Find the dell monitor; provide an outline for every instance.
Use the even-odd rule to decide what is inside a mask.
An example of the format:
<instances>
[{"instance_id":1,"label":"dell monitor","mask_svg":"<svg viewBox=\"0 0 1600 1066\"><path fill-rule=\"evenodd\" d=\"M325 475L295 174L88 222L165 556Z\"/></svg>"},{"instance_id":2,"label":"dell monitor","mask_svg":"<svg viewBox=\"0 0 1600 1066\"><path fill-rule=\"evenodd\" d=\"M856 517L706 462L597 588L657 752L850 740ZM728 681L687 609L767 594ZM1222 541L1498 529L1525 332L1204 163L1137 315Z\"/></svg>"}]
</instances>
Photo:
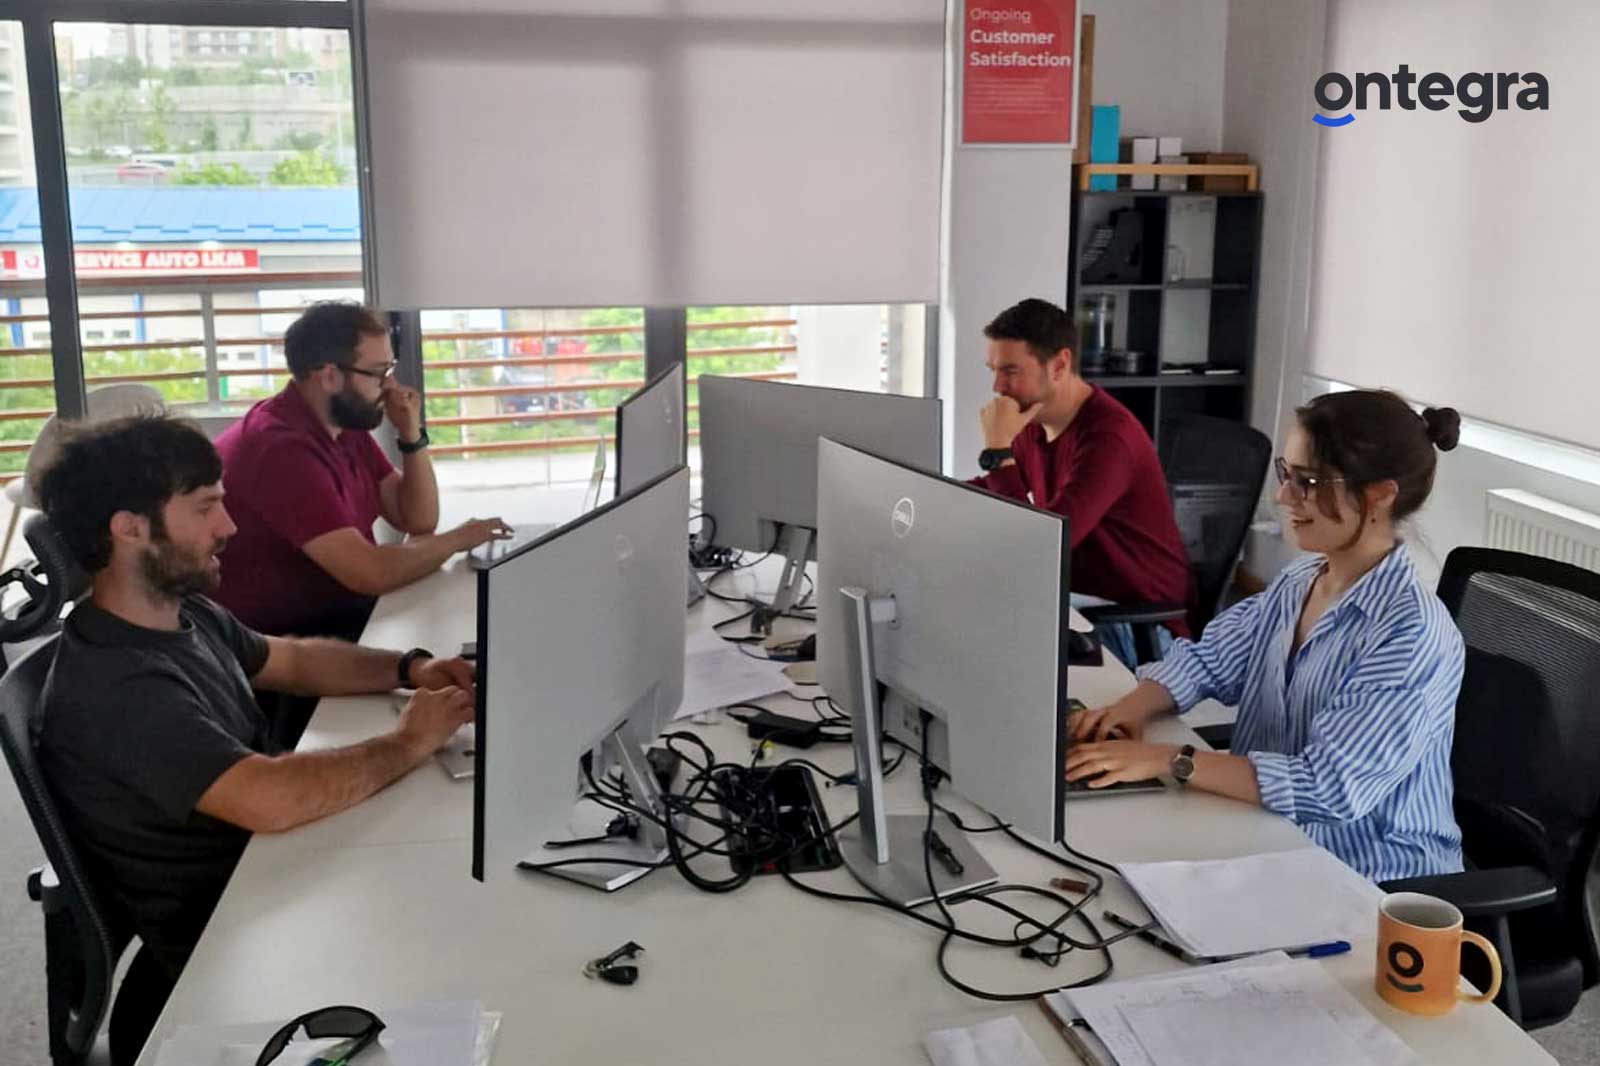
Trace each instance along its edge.
<instances>
[{"instance_id":1,"label":"dell monitor","mask_svg":"<svg viewBox=\"0 0 1600 1066\"><path fill-rule=\"evenodd\" d=\"M523 864L609 890L642 876L667 856L664 829L648 818L641 819L638 839L562 848L561 842L603 834L615 811L581 798L589 781L619 770L635 805L668 818L645 754L649 744L671 720L683 696L686 617L684 605L690 472L681 464L478 572L476 756L473 876L483 881ZM592 755L588 773L579 770L584 754Z\"/></svg>"},{"instance_id":2,"label":"dell monitor","mask_svg":"<svg viewBox=\"0 0 1600 1066\"><path fill-rule=\"evenodd\" d=\"M685 462L685 391L683 366L680 362L659 374L617 406L615 415L617 460L615 495L620 496Z\"/></svg>"},{"instance_id":3,"label":"dell monitor","mask_svg":"<svg viewBox=\"0 0 1600 1066\"><path fill-rule=\"evenodd\" d=\"M928 757L969 801L1038 839L1051 842L1062 839L1067 697L1064 660L1069 614L1069 531L1062 517L828 439L819 450L818 657L820 685L853 720L862 818L839 841L847 865L862 882L907 906L985 881L992 873L964 839L947 837L967 871L959 881L934 862L936 892L930 890L923 860L924 816L887 816L882 803L880 731ZM879 684L889 693L880 705Z\"/></svg>"},{"instance_id":4,"label":"dell monitor","mask_svg":"<svg viewBox=\"0 0 1600 1066\"><path fill-rule=\"evenodd\" d=\"M799 599L806 561L821 556L812 539L821 526L818 513L817 440L826 437L909 465L936 470L941 462L941 406L938 400L740 378L703 375L699 379L700 444L702 459L703 510L714 524L714 543L720 547L763 552L782 551L786 566L771 608L776 612L788 611Z\"/></svg>"}]
</instances>

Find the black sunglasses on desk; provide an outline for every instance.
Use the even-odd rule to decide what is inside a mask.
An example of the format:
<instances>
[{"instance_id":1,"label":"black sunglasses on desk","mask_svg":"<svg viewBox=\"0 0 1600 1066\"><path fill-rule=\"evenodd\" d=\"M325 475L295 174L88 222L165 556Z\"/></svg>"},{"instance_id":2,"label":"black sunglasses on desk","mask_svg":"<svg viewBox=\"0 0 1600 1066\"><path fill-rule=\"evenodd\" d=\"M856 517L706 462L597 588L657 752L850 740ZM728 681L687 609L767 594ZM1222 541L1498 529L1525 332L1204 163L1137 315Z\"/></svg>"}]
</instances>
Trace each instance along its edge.
<instances>
[{"instance_id":1,"label":"black sunglasses on desk","mask_svg":"<svg viewBox=\"0 0 1600 1066\"><path fill-rule=\"evenodd\" d=\"M302 1027L307 1037L313 1039L336 1038L355 1039L355 1043L332 1062L332 1066L343 1066L375 1042L385 1025L375 1014L362 1008L350 1006L330 1006L302 1014L280 1028L266 1043L256 1061L255 1066L267 1066L281 1054Z\"/></svg>"}]
</instances>

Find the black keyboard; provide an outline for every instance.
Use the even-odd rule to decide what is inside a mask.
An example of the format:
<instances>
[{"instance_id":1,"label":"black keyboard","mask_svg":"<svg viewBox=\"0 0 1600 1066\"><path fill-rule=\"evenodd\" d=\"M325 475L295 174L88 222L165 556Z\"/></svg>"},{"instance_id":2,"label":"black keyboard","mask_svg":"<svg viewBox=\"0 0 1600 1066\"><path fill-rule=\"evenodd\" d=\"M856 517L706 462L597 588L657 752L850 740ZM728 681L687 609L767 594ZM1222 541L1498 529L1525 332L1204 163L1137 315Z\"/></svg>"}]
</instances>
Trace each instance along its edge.
<instances>
[{"instance_id":1,"label":"black keyboard","mask_svg":"<svg viewBox=\"0 0 1600 1066\"><path fill-rule=\"evenodd\" d=\"M1083 793L1091 794L1129 792L1144 792L1165 790L1165 785L1158 777L1133 781L1121 781L1096 788L1090 788L1093 777L1066 782L1066 790L1069 795Z\"/></svg>"}]
</instances>

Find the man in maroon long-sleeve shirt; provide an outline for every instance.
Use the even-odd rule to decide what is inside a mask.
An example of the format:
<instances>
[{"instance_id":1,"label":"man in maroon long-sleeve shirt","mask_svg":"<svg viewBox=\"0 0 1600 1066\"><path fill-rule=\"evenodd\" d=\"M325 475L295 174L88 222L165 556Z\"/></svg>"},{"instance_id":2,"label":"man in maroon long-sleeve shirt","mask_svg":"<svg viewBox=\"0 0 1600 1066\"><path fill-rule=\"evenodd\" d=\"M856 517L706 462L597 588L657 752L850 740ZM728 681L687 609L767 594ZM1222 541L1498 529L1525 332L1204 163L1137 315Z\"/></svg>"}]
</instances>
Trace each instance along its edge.
<instances>
[{"instance_id":1,"label":"man in maroon long-sleeve shirt","mask_svg":"<svg viewBox=\"0 0 1600 1066\"><path fill-rule=\"evenodd\" d=\"M1027 299L1004 311L984 329L995 396L980 412L986 448L979 461L987 472L973 482L993 492L1060 514L1068 519L1072 551L1072 591L1121 603L1187 603L1190 598L1190 573L1163 474L1151 440L1133 414L1113 397L1076 374L1072 352L1073 324L1066 312L1045 300ZM1188 636L1187 626L1181 620L1168 625L1176 636Z\"/></svg>"}]
</instances>

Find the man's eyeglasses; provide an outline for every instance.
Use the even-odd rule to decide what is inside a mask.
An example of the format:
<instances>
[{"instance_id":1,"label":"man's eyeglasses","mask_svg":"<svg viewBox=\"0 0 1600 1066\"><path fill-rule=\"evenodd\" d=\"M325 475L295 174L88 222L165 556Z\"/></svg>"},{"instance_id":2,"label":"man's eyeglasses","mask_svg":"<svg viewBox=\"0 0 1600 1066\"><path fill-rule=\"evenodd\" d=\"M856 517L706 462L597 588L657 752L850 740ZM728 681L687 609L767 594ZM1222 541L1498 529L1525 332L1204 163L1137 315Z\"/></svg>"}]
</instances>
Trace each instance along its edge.
<instances>
[{"instance_id":1,"label":"man's eyeglasses","mask_svg":"<svg viewBox=\"0 0 1600 1066\"><path fill-rule=\"evenodd\" d=\"M1274 461L1274 470L1279 486L1288 485L1291 497L1297 502L1303 502L1318 486L1344 483L1346 479L1342 477L1328 477L1303 473L1289 467L1284 458L1278 456Z\"/></svg>"},{"instance_id":2,"label":"man's eyeglasses","mask_svg":"<svg viewBox=\"0 0 1600 1066\"><path fill-rule=\"evenodd\" d=\"M362 1008L350 1006L331 1006L312 1011L295 1018L277 1031L266 1043L256 1061L255 1066L266 1066L279 1056L302 1027L310 1039L345 1038L351 1042L331 1050L333 1058L323 1057L336 1066L343 1066L376 1041L385 1024L373 1013Z\"/></svg>"},{"instance_id":3,"label":"man's eyeglasses","mask_svg":"<svg viewBox=\"0 0 1600 1066\"><path fill-rule=\"evenodd\" d=\"M339 364L334 364L345 372L357 374L375 379L381 382L392 376L397 368L398 363L392 362L373 368L364 368L353 365Z\"/></svg>"}]
</instances>

